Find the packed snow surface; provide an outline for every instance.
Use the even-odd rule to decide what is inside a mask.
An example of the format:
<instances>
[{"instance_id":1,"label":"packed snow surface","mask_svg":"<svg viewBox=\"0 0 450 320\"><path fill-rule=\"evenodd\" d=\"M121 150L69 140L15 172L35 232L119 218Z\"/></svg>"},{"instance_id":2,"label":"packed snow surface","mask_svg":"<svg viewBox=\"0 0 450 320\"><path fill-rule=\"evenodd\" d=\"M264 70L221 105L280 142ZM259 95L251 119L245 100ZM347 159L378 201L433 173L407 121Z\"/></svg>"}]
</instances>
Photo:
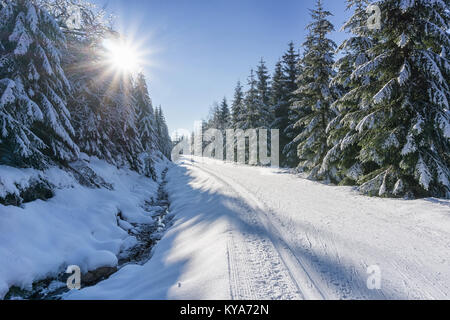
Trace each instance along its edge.
<instances>
[{"instance_id":1,"label":"packed snow surface","mask_svg":"<svg viewBox=\"0 0 450 320\"><path fill-rule=\"evenodd\" d=\"M243 166L210 160L185 158L179 166L172 167L168 174L168 189L171 205L170 210L177 220L156 247L152 259L143 266L129 265L96 286L68 293L64 298L71 299L446 299L450 298L450 200L426 199L413 201L373 198L360 195L353 188L329 186L302 179L283 170ZM381 287L377 290L367 284L374 270L378 270Z\"/></svg>"}]
</instances>

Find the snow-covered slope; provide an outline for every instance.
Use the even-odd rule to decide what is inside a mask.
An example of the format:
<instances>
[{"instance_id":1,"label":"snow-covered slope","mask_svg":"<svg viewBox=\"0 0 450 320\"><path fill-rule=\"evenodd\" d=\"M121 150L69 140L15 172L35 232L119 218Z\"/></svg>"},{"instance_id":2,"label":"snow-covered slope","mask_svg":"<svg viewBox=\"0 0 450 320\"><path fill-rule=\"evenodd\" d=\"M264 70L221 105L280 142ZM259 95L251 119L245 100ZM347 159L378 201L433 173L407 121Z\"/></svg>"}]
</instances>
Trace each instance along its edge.
<instances>
[{"instance_id":1,"label":"snow-covered slope","mask_svg":"<svg viewBox=\"0 0 450 320\"><path fill-rule=\"evenodd\" d=\"M20 189L26 188L30 181L40 178L56 186L54 197L47 201L38 200L27 203L20 207L0 205L0 298L4 297L10 287L15 286L30 290L32 282L57 275L65 270L68 265L78 265L83 273L102 267L117 267L117 255L135 243L136 239L127 232L125 227L131 223L153 223L151 213L143 210L144 202L149 202L157 196L158 183L127 169L119 169L95 158L86 157L83 163L74 164L74 166L86 166L95 172L97 176L103 178L110 189L104 187L97 189L82 186L66 171L55 168L42 172L30 169L17 169L0 165L0 196L9 193L19 193ZM170 164L166 161L161 160L155 164L158 175Z\"/></svg>"},{"instance_id":2,"label":"snow-covered slope","mask_svg":"<svg viewBox=\"0 0 450 320\"><path fill-rule=\"evenodd\" d=\"M228 299L417 299L450 298L450 201L433 199L410 201L363 197L350 188L332 187L302 179L281 170L233 165L199 158L195 162L187 160L180 166L172 168L168 173L171 211L176 217L176 222L157 246L152 259L144 266L127 266L107 280L93 287L69 293L67 299ZM378 266L381 273L381 290L370 290L367 286L368 266Z\"/></svg>"}]
</instances>

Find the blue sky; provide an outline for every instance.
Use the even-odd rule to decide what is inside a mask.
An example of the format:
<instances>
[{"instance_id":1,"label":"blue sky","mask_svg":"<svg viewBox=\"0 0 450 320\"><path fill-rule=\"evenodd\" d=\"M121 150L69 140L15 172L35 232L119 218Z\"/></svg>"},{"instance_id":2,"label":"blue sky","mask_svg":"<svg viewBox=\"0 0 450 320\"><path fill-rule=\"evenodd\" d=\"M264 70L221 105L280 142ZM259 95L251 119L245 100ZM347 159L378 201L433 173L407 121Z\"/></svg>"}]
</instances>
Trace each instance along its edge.
<instances>
[{"instance_id":1,"label":"blue sky","mask_svg":"<svg viewBox=\"0 0 450 320\"><path fill-rule=\"evenodd\" d=\"M263 56L272 72L276 62L286 49L288 42L292 40L299 48L306 34L305 27L310 21L308 8L314 7L315 0L94 0L101 6L107 4L107 11L115 15L117 29L141 42L146 49L152 52L145 57L149 64L145 68L151 96L155 105L162 105L171 131L182 128L191 130L195 121L206 117L213 102L221 100L225 95L231 101L237 80L246 83L250 68L255 67ZM345 37L345 33L338 32L349 13L345 9L345 0L324 0L325 7L335 15L331 19L337 31L331 37L339 44Z\"/></svg>"}]
</instances>

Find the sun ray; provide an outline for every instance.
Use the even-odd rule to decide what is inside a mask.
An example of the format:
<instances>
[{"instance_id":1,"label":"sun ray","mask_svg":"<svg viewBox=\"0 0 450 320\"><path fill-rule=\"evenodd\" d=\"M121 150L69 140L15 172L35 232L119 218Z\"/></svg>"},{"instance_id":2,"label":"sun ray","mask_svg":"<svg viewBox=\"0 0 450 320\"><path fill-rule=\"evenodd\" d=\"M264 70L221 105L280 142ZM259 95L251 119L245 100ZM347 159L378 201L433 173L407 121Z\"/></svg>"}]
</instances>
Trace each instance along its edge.
<instances>
[{"instance_id":1,"label":"sun ray","mask_svg":"<svg viewBox=\"0 0 450 320\"><path fill-rule=\"evenodd\" d=\"M140 71L146 63L144 57L145 53L136 46L130 41L123 38L108 38L103 41L103 46L105 50L105 63L111 70L121 74L125 76L130 74L134 74Z\"/></svg>"}]
</instances>

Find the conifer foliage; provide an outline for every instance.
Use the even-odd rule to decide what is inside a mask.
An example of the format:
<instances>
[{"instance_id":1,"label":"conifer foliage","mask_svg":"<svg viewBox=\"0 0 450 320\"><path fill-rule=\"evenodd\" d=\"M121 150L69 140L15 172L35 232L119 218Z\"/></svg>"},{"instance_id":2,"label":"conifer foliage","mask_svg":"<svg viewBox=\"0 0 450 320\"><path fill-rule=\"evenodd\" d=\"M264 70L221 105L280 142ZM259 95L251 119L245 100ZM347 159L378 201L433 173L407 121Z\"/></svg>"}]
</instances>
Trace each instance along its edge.
<instances>
[{"instance_id":1,"label":"conifer foliage","mask_svg":"<svg viewBox=\"0 0 450 320\"><path fill-rule=\"evenodd\" d=\"M336 63L337 73L332 82L333 85L338 86L346 92L341 98L334 102L334 107L338 108L338 114L336 118L331 121L327 129L329 143L332 147L323 162L323 166L334 167L338 170L335 176L335 181L343 184L354 185L363 174L362 166L356 155L361 151L358 142L360 138L360 133L355 128L354 122L353 118L363 109L367 107L368 103L367 99L360 94L360 89L371 85L371 77L365 74L358 78L352 77L353 71L369 61L374 40L370 35L371 33L367 26L368 15L366 13L366 9L369 2L365 0L347 0L347 8L355 10L353 16L344 25L342 29L353 34L342 43L338 50L344 55Z\"/></svg>"},{"instance_id":2,"label":"conifer foliage","mask_svg":"<svg viewBox=\"0 0 450 320\"><path fill-rule=\"evenodd\" d=\"M407 1L384 0L377 2L383 14L381 29L374 34L377 40L369 51L370 57L368 61L357 68L352 75L353 79L365 79L369 84L354 88L354 95L360 96L364 102L359 111L351 115L351 122L355 125L354 129L359 133L358 142L361 150L356 156L363 168L363 176L359 180L363 192L383 196L449 196L450 163L449 124L450 119L448 102L450 98L449 83L449 60L448 51L450 46L448 2L423 0Z\"/></svg>"},{"instance_id":3,"label":"conifer foliage","mask_svg":"<svg viewBox=\"0 0 450 320\"><path fill-rule=\"evenodd\" d=\"M334 60L333 56L336 46L334 42L328 38L329 33L334 30L333 25L326 19L332 14L323 8L322 1L318 0L315 9L310 11L313 21L308 27L309 33L304 44L304 55L301 61L302 72L298 78L298 89L296 93L298 97L294 107L298 115L297 121L294 126L303 130L294 140L298 143L298 155L300 160L299 169L308 172L310 178L333 179L335 173L333 168L322 167L322 163L329 149L327 135L327 129L329 122L337 115L331 106L338 93L336 89L330 85L334 72L333 68Z\"/></svg>"},{"instance_id":4,"label":"conifer foliage","mask_svg":"<svg viewBox=\"0 0 450 320\"><path fill-rule=\"evenodd\" d=\"M94 12L91 4L76 0L1 0L0 5L0 163L13 166L43 168L53 164L67 166L72 161L77 160L81 152L104 159L118 166L125 166L152 177L153 168L150 158L158 151L170 158L171 143L165 119L161 107L154 113L144 76L108 73L108 67L105 62L104 40L108 38L115 39L121 37L102 20L103 14ZM67 27L67 19L73 5L82 13L76 29Z\"/></svg>"},{"instance_id":5,"label":"conifer foliage","mask_svg":"<svg viewBox=\"0 0 450 320\"><path fill-rule=\"evenodd\" d=\"M71 121L71 117L67 107L67 99L72 90L61 65L61 51L65 46L65 38L54 18L30 1L22 0L9 0L1 2L0 21L0 116L1 138L0 142L1 162L21 166L32 165L38 167L42 167L52 159L58 162L72 160L77 157L79 149L73 140L74 131Z\"/></svg>"}]
</instances>

